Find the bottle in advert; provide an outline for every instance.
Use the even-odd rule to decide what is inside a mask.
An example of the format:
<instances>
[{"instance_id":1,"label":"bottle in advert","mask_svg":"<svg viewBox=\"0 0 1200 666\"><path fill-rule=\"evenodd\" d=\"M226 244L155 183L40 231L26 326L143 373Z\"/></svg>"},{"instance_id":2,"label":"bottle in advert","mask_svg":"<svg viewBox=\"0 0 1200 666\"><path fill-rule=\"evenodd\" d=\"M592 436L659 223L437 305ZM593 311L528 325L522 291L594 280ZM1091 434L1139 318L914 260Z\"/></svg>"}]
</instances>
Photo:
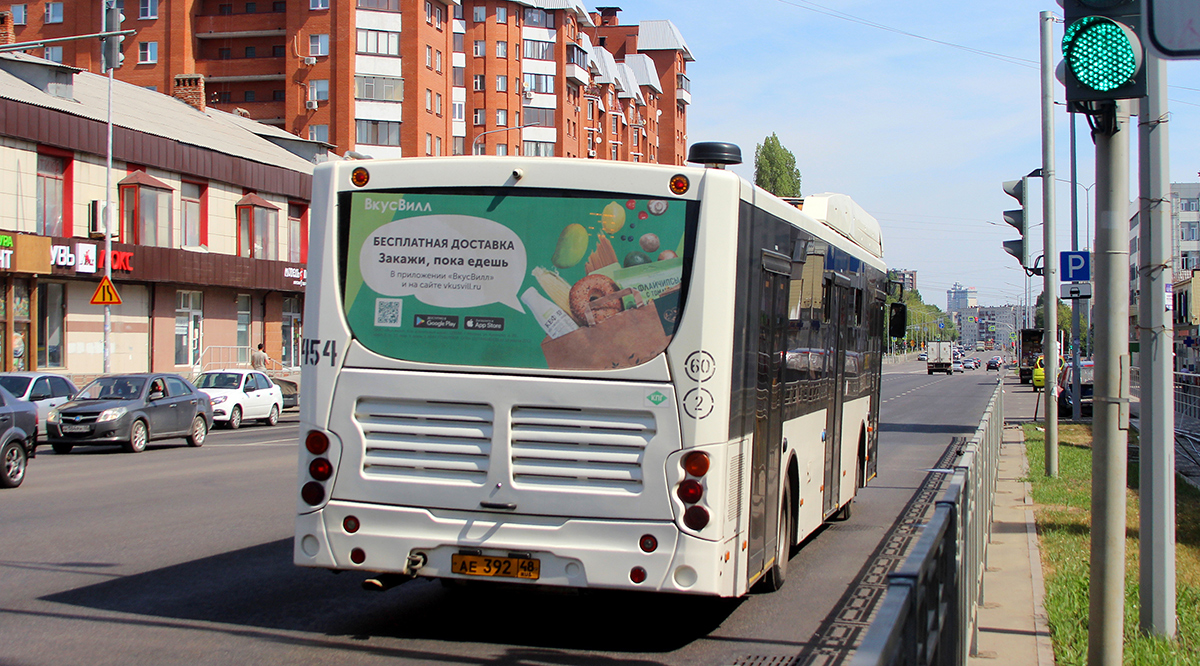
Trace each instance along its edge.
<instances>
[{"instance_id":1,"label":"bottle in advert","mask_svg":"<svg viewBox=\"0 0 1200 666\"><path fill-rule=\"evenodd\" d=\"M578 326L572 318L561 308L548 299L537 292L536 288L530 287L521 295L520 299L529 309L540 325L551 339L555 339L577 330Z\"/></svg>"}]
</instances>

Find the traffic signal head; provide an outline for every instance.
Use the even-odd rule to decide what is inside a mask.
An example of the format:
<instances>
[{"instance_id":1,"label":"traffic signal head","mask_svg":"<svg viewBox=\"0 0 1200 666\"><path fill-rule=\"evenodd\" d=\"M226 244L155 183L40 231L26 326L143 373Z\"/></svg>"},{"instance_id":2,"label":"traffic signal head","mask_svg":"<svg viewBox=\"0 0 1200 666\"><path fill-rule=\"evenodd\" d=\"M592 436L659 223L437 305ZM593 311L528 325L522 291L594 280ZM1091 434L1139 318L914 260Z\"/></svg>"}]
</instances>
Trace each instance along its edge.
<instances>
[{"instance_id":1,"label":"traffic signal head","mask_svg":"<svg viewBox=\"0 0 1200 666\"><path fill-rule=\"evenodd\" d=\"M102 71L106 72L112 69L118 68L122 65L124 58L121 47L125 37L121 35L102 37L101 59L102 63ZM119 31L124 18L122 11L113 2L106 6L104 17L104 32L112 32Z\"/></svg>"},{"instance_id":2,"label":"traffic signal head","mask_svg":"<svg viewBox=\"0 0 1200 666\"><path fill-rule=\"evenodd\" d=\"M1004 211L1003 216L1005 221L1016 228L1021 234L1023 238L1002 242L1005 251L1017 258L1023 267L1031 267L1030 251L1031 247L1026 238L1027 226L1026 204L1027 177L1017 180L1002 183L1005 193L1015 198L1022 205L1021 209Z\"/></svg>"},{"instance_id":3,"label":"traffic signal head","mask_svg":"<svg viewBox=\"0 0 1200 666\"><path fill-rule=\"evenodd\" d=\"M1146 95L1146 83L1143 69L1144 49L1138 36L1141 20L1141 0L1063 0L1065 28L1062 44L1065 68L1066 99L1068 103L1090 101L1138 98Z\"/></svg>"}]
</instances>

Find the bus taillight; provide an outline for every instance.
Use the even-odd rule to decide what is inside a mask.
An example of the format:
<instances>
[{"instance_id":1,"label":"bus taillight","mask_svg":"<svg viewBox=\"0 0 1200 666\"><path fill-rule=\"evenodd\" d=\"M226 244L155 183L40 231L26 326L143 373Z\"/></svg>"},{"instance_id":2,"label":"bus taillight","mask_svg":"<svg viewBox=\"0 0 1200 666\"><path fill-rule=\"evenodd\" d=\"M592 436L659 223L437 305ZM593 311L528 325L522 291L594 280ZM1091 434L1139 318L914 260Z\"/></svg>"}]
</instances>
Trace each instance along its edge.
<instances>
[{"instance_id":1,"label":"bus taillight","mask_svg":"<svg viewBox=\"0 0 1200 666\"><path fill-rule=\"evenodd\" d=\"M694 451L684 457L682 465L684 470L690 475L698 477L703 477L709 469L710 465L710 460L707 453L700 451Z\"/></svg>"},{"instance_id":2,"label":"bus taillight","mask_svg":"<svg viewBox=\"0 0 1200 666\"><path fill-rule=\"evenodd\" d=\"M696 479L688 479L679 484L677 490L677 494L680 500L689 504L693 504L699 501L703 495L703 487Z\"/></svg>"},{"instance_id":3,"label":"bus taillight","mask_svg":"<svg viewBox=\"0 0 1200 666\"><path fill-rule=\"evenodd\" d=\"M317 506L324 500L324 489L322 485L314 481L310 481L303 486L301 490L301 497L308 505Z\"/></svg>"},{"instance_id":4,"label":"bus taillight","mask_svg":"<svg viewBox=\"0 0 1200 666\"><path fill-rule=\"evenodd\" d=\"M658 545L657 540L653 535L647 534L642 536L639 542L639 546L643 552L650 553L656 550Z\"/></svg>"},{"instance_id":5,"label":"bus taillight","mask_svg":"<svg viewBox=\"0 0 1200 666\"><path fill-rule=\"evenodd\" d=\"M306 449L313 455L320 455L326 452L329 447L329 440L326 434L317 430L313 430L308 433L305 440Z\"/></svg>"},{"instance_id":6,"label":"bus taillight","mask_svg":"<svg viewBox=\"0 0 1200 666\"><path fill-rule=\"evenodd\" d=\"M310 476L317 481L326 481L332 476L333 470L332 465L328 459L324 458L316 458L310 462L309 469Z\"/></svg>"},{"instance_id":7,"label":"bus taillight","mask_svg":"<svg viewBox=\"0 0 1200 666\"><path fill-rule=\"evenodd\" d=\"M647 577L647 572L643 567L637 566L631 569L630 574L630 579L634 584L639 584L645 581Z\"/></svg>"},{"instance_id":8,"label":"bus taillight","mask_svg":"<svg viewBox=\"0 0 1200 666\"><path fill-rule=\"evenodd\" d=\"M343 528L348 533L356 533L360 528L360 521L354 516L346 516L343 521Z\"/></svg>"},{"instance_id":9,"label":"bus taillight","mask_svg":"<svg viewBox=\"0 0 1200 666\"><path fill-rule=\"evenodd\" d=\"M692 530L699 531L706 527L709 521L709 516L708 512L704 507L698 506L691 506L685 511L683 519L684 524Z\"/></svg>"}]
</instances>

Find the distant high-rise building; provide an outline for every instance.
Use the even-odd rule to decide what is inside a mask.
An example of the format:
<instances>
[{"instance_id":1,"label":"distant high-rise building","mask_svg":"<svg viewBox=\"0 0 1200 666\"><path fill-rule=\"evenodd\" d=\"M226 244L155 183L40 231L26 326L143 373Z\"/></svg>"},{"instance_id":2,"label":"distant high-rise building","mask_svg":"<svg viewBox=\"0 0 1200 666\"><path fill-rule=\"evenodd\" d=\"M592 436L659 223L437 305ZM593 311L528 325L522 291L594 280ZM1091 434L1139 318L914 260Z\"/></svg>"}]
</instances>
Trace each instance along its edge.
<instances>
[{"instance_id":1,"label":"distant high-rise building","mask_svg":"<svg viewBox=\"0 0 1200 666\"><path fill-rule=\"evenodd\" d=\"M956 282L952 285L951 289L947 290L947 312L953 312L967 309L977 307L977 290L973 287L968 288Z\"/></svg>"},{"instance_id":2,"label":"distant high-rise building","mask_svg":"<svg viewBox=\"0 0 1200 666\"><path fill-rule=\"evenodd\" d=\"M620 26L615 6L589 12L580 0L349 0L304 0L233 3L226 0L195 0L184 3L145 0L125 3L123 28L138 30L124 41L125 64L114 72L117 79L172 95L177 75L199 75L204 104L272 125L303 138L332 144L341 155L349 150L379 158L472 154L578 157L683 165L686 155L686 117L691 98L685 64L694 60L678 29L667 19ZM103 1L0 2L0 12L11 12L10 31L0 31L0 45L100 32ZM28 53L101 74L100 41L90 39L29 48Z\"/></svg>"},{"instance_id":3,"label":"distant high-rise building","mask_svg":"<svg viewBox=\"0 0 1200 666\"><path fill-rule=\"evenodd\" d=\"M914 291L918 288L916 280L917 270L895 269L889 271L889 279L899 281L902 285L905 292Z\"/></svg>"}]
</instances>

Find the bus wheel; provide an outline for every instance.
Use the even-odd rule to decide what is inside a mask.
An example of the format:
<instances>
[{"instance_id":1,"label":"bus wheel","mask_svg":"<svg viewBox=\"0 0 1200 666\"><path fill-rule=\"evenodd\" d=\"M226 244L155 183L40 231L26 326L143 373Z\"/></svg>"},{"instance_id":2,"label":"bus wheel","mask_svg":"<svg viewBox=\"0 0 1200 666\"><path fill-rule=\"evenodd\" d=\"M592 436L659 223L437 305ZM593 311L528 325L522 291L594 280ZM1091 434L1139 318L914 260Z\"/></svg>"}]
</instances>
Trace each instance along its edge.
<instances>
[{"instance_id":1,"label":"bus wheel","mask_svg":"<svg viewBox=\"0 0 1200 666\"><path fill-rule=\"evenodd\" d=\"M786 580L788 563L791 553L791 544L794 530L792 516L792 507L790 499L791 492L790 487L785 486L780 514L775 561L765 578L765 586L768 591L775 591L781 589Z\"/></svg>"}]
</instances>

